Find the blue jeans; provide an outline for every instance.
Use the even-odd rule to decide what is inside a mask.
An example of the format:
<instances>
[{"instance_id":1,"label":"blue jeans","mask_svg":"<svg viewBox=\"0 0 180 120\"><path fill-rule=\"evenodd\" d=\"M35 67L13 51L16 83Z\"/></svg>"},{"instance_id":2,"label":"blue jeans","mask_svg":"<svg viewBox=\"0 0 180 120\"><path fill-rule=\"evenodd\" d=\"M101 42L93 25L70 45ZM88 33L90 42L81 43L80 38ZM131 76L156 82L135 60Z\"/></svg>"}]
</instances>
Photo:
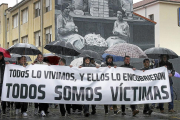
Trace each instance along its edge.
<instances>
[{"instance_id":1,"label":"blue jeans","mask_svg":"<svg viewBox=\"0 0 180 120\"><path fill-rule=\"evenodd\" d=\"M173 86L170 86L171 98L172 99L171 102L168 103L168 109L170 110L174 108L174 99L173 90ZM164 104L165 103L159 103L159 106L160 110L164 110L164 106L163 108Z\"/></svg>"}]
</instances>

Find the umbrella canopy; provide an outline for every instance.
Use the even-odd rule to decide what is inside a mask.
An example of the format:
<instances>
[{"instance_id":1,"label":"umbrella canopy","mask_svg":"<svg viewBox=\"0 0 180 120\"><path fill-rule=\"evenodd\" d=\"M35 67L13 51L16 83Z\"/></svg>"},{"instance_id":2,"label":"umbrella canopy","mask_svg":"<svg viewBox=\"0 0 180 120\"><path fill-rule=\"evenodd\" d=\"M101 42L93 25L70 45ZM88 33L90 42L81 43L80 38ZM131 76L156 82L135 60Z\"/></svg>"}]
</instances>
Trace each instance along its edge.
<instances>
[{"instance_id":1,"label":"umbrella canopy","mask_svg":"<svg viewBox=\"0 0 180 120\"><path fill-rule=\"evenodd\" d=\"M154 59L159 59L160 55L169 55L170 60L171 59L178 58L178 55L176 53L169 49L160 47L152 47L154 48L150 48L144 51L145 53L145 55L146 53L148 57Z\"/></svg>"},{"instance_id":2,"label":"umbrella canopy","mask_svg":"<svg viewBox=\"0 0 180 120\"><path fill-rule=\"evenodd\" d=\"M2 52L4 56L4 57L9 58L11 58L10 53L5 49L0 47L0 52Z\"/></svg>"},{"instance_id":3,"label":"umbrella canopy","mask_svg":"<svg viewBox=\"0 0 180 120\"><path fill-rule=\"evenodd\" d=\"M13 62L17 62L17 58L20 57L22 57L22 55L16 54L11 54L11 58L5 58L5 61ZM25 55L27 62L28 62L32 61L30 57L26 55Z\"/></svg>"},{"instance_id":4,"label":"umbrella canopy","mask_svg":"<svg viewBox=\"0 0 180 120\"><path fill-rule=\"evenodd\" d=\"M52 65L57 65L59 63L60 57L59 56L52 53L45 53L47 54L43 54L45 60L46 58L49 64L50 63Z\"/></svg>"},{"instance_id":5,"label":"umbrella canopy","mask_svg":"<svg viewBox=\"0 0 180 120\"><path fill-rule=\"evenodd\" d=\"M74 67L78 67L83 64L83 57L79 57L81 58L74 59L70 64L71 65Z\"/></svg>"},{"instance_id":6,"label":"umbrella canopy","mask_svg":"<svg viewBox=\"0 0 180 120\"><path fill-rule=\"evenodd\" d=\"M117 44L111 47L104 52L110 54L123 57L128 56L130 56L132 58L147 58L146 54L142 51L142 49L135 45L126 43L119 43L121 44Z\"/></svg>"},{"instance_id":7,"label":"umbrella canopy","mask_svg":"<svg viewBox=\"0 0 180 120\"><path fill-rule=\"evenodd\" d=\"M40 53L41 53L38 48L33 45L25 43L18 43L12 46L8 49L6 50L9 51L11 53L23 55L36 55Z\"/></svg>"},{"instance_id":8,"label":"umbrella canopy","mask_svg":"<svg viewBox=\"0 0 180 120\"><path fill-rule=\"evenodd\" d=\"M103 60L106 61L106 56L111 55L113 58L113 62L124 61L124 57L113 55L106 53L105 52L102 56Z\"/></svg>"},{"instance_id":9,"label":"umbrella canopy","mask_svg":"<svg viewBox=\"0 0 180 120\"><path fill-rule=\"evenodd\" d=\"M93 58L98 60L102 60L102 58L97 52L90 50L84 50L80 55L80 57L88 57Z\"/></svg>"},{"instance_id":10,"label":"umbrella canopy","mask_svg":"<svg viewBox=\"0 0 180 120\"><path fill-rule=\"evenodd\" d=\"M69 42L61 41L54 41L50 43L45 46L45 50L46 49L51 52L58 54L70 56L78 56L80 54L80 50L79 50L74 46L70 43Z\"/></svg>"}]
</instances>

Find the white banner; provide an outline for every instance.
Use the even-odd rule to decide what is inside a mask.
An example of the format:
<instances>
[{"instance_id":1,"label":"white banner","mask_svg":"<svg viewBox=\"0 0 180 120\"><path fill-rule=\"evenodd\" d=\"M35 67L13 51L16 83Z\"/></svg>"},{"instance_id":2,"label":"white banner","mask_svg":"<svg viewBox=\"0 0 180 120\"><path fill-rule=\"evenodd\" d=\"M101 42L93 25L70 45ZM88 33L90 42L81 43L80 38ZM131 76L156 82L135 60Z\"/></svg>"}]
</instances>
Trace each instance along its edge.
<instances>
[{"instance_id":1,"label":"white banner","mask_svg":"<svg viewBox=\"0 0 180 120\"><path fill-rule=\"evenodd\" d=\"M145 71L145 72L138 70L134 71L129 68L120 68L122 67L114 68L110 68L106 67L100 68L94 68L90 67L78 68L75 67L71 68L67 66L59 66L37 65L30 65L26 67L15 65L6 65L3 86L2 97L2 101L28 102L43 103L53 103L76 104L133 104L156 103L161 103L170 102L171 100L169 81L167 70L167 68L163 67L155 69Z\"/></svg>"}]
</instances>

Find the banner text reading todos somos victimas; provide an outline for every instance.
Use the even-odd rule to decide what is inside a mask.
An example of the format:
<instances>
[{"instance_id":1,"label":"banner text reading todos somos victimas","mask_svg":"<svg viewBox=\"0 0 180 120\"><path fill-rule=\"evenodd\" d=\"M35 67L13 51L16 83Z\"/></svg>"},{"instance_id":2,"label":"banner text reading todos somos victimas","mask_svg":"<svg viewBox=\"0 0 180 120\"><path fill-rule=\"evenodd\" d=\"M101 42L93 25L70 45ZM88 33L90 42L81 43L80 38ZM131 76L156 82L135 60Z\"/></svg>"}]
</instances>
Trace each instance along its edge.
<instances>
[{"instance_id":1,"label":"banner text reading todos somos victimas","mask_svg":"<svg viewBox=\"0 0 180 120\"><path fill-rule=\"evenodd\" d=\"M71 68L68 66L59 66L37 65L30 65L26 67L15 65L6 65L3 86L2 97L2 101L26 102L45 103L53 103L76 104L133 104L156 103L163 103L172 101L171 100L169 82L167 68L163 67L155 69L145 71L145 72L138 70L134 71L129 68L120 68L122 67L114 68L103 67L101 68L94 68L90 67L78 68L75 67Z\"/></svg>"}]
</instances>

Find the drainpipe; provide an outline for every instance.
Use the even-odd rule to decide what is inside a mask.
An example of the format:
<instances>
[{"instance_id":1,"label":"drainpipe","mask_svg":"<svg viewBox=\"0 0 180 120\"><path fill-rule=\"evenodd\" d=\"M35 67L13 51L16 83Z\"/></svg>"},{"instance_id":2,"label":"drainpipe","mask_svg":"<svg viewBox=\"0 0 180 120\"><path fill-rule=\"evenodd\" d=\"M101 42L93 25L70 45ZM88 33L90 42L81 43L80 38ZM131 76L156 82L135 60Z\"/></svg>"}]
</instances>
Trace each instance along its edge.
<instances>
[{"instance_id":1,"label":"drainpipe","mask_svg":"<svg viewBox=\"0 0 180 120\"><path fill-rule=\"evenodd\" d=\"M40 20L41 24L40 22L41 26L41 44L42 42L41 47L41 51L43 55L43 45L44 47L43 42L43 31L44 33L43 28L43 0L41 0L41 5L40 18L41 16Z\"/></svg>"},{"instance_id":2,"label":"drainpipe","mask_svg":"<svg viewBox=\"0 0 180 120\"><path fill-rule=\"evenodd\" d=\"M7 49L7 19L6 12L4 13L5 19L5 49Z\"/></svg>"},{"instance_id":3,"label":"drainpipe","mask_svg":"<svg viewBox=\"0 0 180 120\"><path fill-rule=\"evenodd\" d=\"M19 43L21 43L20 40L21 39L20 34L21 36L20 31L20 20L21 22L20 15L20 9L19 7L18 16L18 26L19 38L18 37L19 41L18 39Z\"/></svg>"}]
</instances>

